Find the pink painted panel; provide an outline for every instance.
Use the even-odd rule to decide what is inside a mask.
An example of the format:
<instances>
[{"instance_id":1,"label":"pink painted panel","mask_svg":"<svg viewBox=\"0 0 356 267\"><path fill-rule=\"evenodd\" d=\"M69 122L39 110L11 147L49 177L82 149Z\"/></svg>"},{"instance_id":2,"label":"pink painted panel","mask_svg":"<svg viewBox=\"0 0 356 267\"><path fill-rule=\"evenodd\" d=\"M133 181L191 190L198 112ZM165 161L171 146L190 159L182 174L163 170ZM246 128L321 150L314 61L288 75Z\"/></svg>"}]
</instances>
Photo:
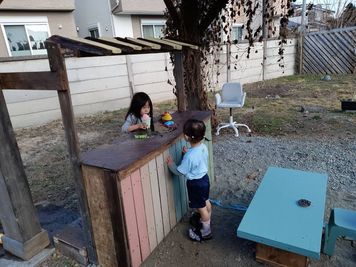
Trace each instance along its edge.
<instances>
[{"instance_id":1,"label":"pink painted panel","mask_svg":"<svg viewBox=\"0 0 356 267\"><path fill-rule=\"evenodd\" d=\"M169 150L168 149L163 152L163 154L164 170L166 179L167 195L168 208L169 212L169 217L171 228L173 228L176 224L177 221L176 218L175 204L174 197L173 178L170 172L166 163L166 160L169 154Z\"/></svg>"},{"instance_id":2,"label":"pink painted panel","mask_svg":"<svg viewBox=\"0 0 356 267\"><path fill-rule=\"evenodd\" d=\"M154 217L155 221L157 240L159 244L163 239L164 237L163 224L161 206L160 199L160 195L158 181L156 162L155 159L154 159L149 162L149 170L151 186L152 195L153 203Z\"/></svg>"},{"instance_id":3,"label":"pink painted panel","mask_svg":"<svg viewBox=\"0 0 356 267\"><path fill-rule=\"evenodd\" d=\"M161 208L162 214L163 224L164 236L167 236L171 229L169 217L168 202L165 173L164 168L163 155L161 154L156 157L157 171L159 187L160 195Z\"/></svg>"},{"instance_id":4,"label":"pink painted panel","mask_svg":"<svg viewBox=\"0 0 356 267\"><path fill-rule=\"evenodd\" d=\"M153 205L152 195L150 181L149 170L148 163L140 168L141 180L143 193L146 219L148 234L149 241L150 247L150 251L153 251L154 249L157 245L157 240L155 223Z\"/></svg>"},{"instance_id":5,"label":"pink painted panel","mask_svg":"<svg viewBox=\"0 0 356 267\"><path fill-rule=\"evenodd\" d=\"M127 234L128 238L131 261L133 267L139 266L141 263L141 256L139 240L137 223L136 219L134 201L132 188L131 183L131 178L129 175L120 181L122 193L123 202Z\"/></svg>"},{"instance_id":6,"label":"pink painted panel","mask_svg":"<svg viewBox=\"0 0 356 267\"><path fill-rule=\"evenodd\" d=\"M148 233L146 219L144 202L143 191L142 189L140 172L141 171L137 170L131 174L131 180L134 200L136 215L138 231L141 251L142 261L143 261L147 258L150 253L150 246L148 238Z\"/></svg>"}]
</instances>

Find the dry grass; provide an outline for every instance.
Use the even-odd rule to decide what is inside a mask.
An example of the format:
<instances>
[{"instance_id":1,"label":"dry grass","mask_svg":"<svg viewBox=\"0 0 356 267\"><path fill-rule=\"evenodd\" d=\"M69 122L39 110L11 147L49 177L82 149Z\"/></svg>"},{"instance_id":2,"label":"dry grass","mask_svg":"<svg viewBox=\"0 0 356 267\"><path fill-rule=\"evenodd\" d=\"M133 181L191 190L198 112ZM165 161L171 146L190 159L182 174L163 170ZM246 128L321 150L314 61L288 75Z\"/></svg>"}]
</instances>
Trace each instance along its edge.
<instances>
[{"instance_id":1,"label":"dry grass","mask_svg":"<svg viewBox=\"0 0 356 267\"><path fill-rule=\"evenodd\" d=\"M322 81L320 76L291 76L255 83L245 85L244 89L247 93L246 102L244 108L234 110L235 117L240 122L248 124L252 129L254 133L270 135L306 134L311 135L318 134L333 135L348 134L352 133L352 127L346 131L339 129L345 124L350 126L355 125L356 118L355 114L341 112L340 100L351 98L356 94L356 75L340 75L338 76L333 76L331 81ZM307 114L300 112L302 106L316 108L321 111ZM228 110L221 110L219 109L217 113L219 120L227 120L228 116Z\"/></svg>"}]
</instances>

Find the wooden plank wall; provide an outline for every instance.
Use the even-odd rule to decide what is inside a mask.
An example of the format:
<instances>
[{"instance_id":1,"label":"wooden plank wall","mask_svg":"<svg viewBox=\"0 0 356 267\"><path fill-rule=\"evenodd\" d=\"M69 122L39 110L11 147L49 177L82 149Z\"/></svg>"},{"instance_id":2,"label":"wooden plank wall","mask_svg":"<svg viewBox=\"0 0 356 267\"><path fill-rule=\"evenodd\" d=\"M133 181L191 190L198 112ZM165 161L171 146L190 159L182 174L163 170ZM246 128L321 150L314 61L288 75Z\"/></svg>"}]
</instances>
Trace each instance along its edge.
<instances>
[{"instance_id":1,"label":"wooden plank wall","mask_svg":"<svg viewBox=\"0 0 356 267\"><path fill-rule=\"evenodd\" d=\"M170 154L178 165L182 161L182 146L188 146L184 138L179 138L164 151L153 158L125 177L118 177L118 174L106 170L88 166L83 166L83 173L94 237L99 263L103 266L139 266L152 252L157 246L169 233L188 211L188 201L185 178L174 176L169 170L166 163L167 158ZM213 168L212 141L207 143L209 151L209 175L213 184ZM206 122L207 128L206 137L211 140L211 127L210 118Z\"/></svg>"},{"instance_id":2,"label":"wooden plank wall","mask_svg":"<svg viewBox=\"0 0 356 267\"><path fill-rule=\"evenodd\" d=\"M346 74L355 73L356 69L356 27L352 27L348 28L344 28L312 33L307 34L304 38L303 57L303 73L310 74Z\"/></svg>"},{"instance_id":3,"label":"wooden plank wall","mask_svg":"<svg viewBox=\"0 0 356 267\"><path fill-rule=\"evenodd\" d=\"M165 237L188 210L187 203L187 196L185 188L185 180L177 177L173 177L166 167L166 159L168 155L173 153L177 155L183 141L182 139L171 145L171 148L158 155L147 163L120 181L120 185L124 212L130 257L132 266L139 266ZM173 194L177 188L180 193Z\"/></svg>"}]
</instances>

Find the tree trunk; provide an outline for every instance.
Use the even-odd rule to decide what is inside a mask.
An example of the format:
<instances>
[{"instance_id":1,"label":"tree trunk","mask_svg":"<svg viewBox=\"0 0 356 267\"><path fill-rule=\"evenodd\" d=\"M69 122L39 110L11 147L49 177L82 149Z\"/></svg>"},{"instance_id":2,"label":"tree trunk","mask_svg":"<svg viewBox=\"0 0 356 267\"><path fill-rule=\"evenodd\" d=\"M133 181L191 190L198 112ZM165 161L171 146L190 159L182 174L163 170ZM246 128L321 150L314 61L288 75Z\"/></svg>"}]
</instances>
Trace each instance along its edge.
<instances>
[{"instance_id":1,"label":"tree trunk","mask_svg":"<svg viewBox=\"0 0 356 267\"><path fill-rule=\"evenodd\" d=\"M183 53L184 57L184 83L186 99L187 107L188 110L209 110L207 102L207 94L203 85L203 76L201 64L201 52L196 50L191 49L187 48L189 49L184 49Z\"/></svg>"}]
</instances>

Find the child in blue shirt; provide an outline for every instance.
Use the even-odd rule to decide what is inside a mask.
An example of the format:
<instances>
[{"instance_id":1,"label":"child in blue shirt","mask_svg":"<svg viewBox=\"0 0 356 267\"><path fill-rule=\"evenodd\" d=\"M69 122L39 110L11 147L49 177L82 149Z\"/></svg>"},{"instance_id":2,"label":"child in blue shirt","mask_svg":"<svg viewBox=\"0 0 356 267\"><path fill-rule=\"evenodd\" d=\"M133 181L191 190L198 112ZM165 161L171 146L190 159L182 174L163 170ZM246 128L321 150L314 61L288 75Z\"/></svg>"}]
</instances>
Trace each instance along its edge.
<instances>
[{"instance_id":1,"label":"child in blue shirt","mask_svg":"<svg viewBox=\"0 0 356 267\"><path fill-rule=\"evenodd\" d=\"M177 175L184 175L187 179L186 185L188 193L189 203L189 207L197 210L197 211L200 216L200 223L199 227L193 227L189 229L189 236L191 239L196 241L207 240L212 237L210 225L211 211L212 211L211 204L209 200L209 194L210 186L208 174L208 150L205 144L202 143L206 129L204 122L190 118L183 126L183 131L186 141L190 143L191 148L187 149L185 146L183 149L184 156L180 165L176 166L171 156L168 156L167 163L170 170Z\"/></svg>"}]
</instances>

